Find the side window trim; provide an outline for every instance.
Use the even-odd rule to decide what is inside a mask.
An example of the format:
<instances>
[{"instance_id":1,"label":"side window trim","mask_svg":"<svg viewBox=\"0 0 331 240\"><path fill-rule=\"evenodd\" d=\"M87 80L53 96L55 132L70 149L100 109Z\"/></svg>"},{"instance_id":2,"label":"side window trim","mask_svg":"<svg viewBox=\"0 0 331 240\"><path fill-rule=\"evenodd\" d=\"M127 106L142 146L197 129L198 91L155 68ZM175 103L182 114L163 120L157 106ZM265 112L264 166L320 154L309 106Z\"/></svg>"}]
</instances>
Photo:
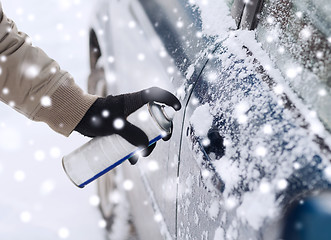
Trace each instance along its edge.
<instances>
[{"instance_id":1,"label":"side window trim","mask_svg":"<svg viewBox=\"0 0 331 240\"><path fill-rule=\"evenodd\" d=\"M234 0L231 10L231 14L234 19L235 19L236 23L238 29L244 29L253 30L256 28L259 18L259 14L262 8L262 7L264 0Z\"/></svg>"}]
</instances>

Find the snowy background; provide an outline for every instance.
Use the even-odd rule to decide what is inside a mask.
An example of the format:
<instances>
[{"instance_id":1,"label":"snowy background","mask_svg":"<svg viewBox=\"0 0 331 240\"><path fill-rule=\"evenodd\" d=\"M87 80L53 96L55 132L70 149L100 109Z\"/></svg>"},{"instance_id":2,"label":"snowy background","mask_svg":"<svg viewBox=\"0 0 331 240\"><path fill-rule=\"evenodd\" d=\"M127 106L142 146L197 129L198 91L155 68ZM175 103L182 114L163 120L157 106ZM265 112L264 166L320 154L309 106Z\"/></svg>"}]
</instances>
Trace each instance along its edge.
<instances>
[{"instance_id":1,"label":"snowy background","mask_svg":"<svg viewBox=\"0 0 331 240\"><path fill-rule=\"evenodd\" d=\"M83 189L78 189L72 184L63 171L61 163L62 156L70 152L88 140L74 132L68 139L52 131L46 124L32 122L1 102L0 107L1 116L0 121L0 187L1 191L0 206L0 239L31 239L35 240L42 239L78 239L82 240L89 239L99 240L105 238L104 222L97 208L98 200L96 193L96 187L93 183ZM88 25L95 1L87 0L50 0L46 1L38 0L1 0L5 14L16 22L18 29L28 34L32 39L33 44L43 49L49 56L57 61L61 67L71 73L79 85L86 91L88 68Z\"/></svg>"}]
</instances>

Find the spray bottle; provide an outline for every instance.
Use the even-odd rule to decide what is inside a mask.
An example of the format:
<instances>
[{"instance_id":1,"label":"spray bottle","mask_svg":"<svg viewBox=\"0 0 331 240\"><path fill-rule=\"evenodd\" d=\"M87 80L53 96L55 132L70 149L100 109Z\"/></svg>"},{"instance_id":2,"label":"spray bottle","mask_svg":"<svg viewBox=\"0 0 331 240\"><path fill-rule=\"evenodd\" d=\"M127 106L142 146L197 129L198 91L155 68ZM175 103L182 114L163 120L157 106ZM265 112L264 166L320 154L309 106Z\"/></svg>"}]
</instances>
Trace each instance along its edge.
<instances>
[{"instance_id":1,"label":"spray bottle","mask_svg":"<svg viewBox=\"0 0 331 240\"><path fill-rule=\"evenodd\" d=\"M67 175L76 186L82 188L88 184L114 168L133 156L143 150L136 147L117 134L114 134L109 136L94 138L62 159L63 168ZM153 144L168 134L170 134L172 130L172 121L175 112L172 108L151 102L145 105L130 115L127 120L141 129L145 132L149 140L149 145Z\"/></svg>"}]
</instances>

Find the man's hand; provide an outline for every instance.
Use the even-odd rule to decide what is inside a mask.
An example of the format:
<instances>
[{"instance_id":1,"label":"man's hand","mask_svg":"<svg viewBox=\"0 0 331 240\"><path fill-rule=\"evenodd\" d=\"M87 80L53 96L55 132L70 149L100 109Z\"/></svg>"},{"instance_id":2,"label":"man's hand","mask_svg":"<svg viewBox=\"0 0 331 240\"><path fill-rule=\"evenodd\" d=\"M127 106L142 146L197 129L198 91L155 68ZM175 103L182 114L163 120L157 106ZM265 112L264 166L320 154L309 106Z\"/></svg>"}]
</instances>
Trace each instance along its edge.
<instances>
[{"instance_id":1,"label":"man's hand","mask_svg":"<svg viewBox=\"0 0 331 240\"><path fill-rule=\"evenodd\" d=\"M142 155L146 156L150 154L156 145L154 144L148 147L149 141L147 135L139 128L127 121L127 117L141 107L149 102L153 101L165 104L172 107L177 111L182 107L178 99L171 93L165 90L156 87L152 87L138 92L114 96L110 95L104 98L98 98L93 105L92 105L83 118L76 127L74 130L88 137L105 136L117 133L129 142L134 145L145 149ZM132 164L136 163L137 159L134 158L129 160ZM169 136L166 136L164 140L168 140Z\"/></svg>"}]
</instances>

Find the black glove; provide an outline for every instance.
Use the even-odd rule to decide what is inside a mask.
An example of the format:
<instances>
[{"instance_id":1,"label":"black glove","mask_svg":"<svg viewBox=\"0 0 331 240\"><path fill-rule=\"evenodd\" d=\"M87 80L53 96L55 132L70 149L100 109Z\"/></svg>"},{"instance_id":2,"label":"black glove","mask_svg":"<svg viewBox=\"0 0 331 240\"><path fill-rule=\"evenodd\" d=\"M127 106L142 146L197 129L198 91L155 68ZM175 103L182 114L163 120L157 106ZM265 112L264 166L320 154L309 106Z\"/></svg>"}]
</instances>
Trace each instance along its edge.
<instances>
[{"instance_id":1,"label":"black glove","mask_svg":"<svg viewBox=\"0 0 331 240\"><path fill-rule=\"evenodd\" d=\"M146 148L142 154L144 156L149 155L155 147L155 143L148 148L149 141L147 136L143 131L126 120L127 117L141 107L149 102L153 101L165 104L172 107L177 111L182 107L178 99L171 93L165 90L156 87L152 87L138 92L114 96L110 95L104 98L98 98L86 113L74 130L88 137L105 136L117 133L129 142L134 145L142 148ZM130 162L133 164L138 160L135 158L130 158ZM167 136L163 140L167 140L171 137Z\"/></svg>"}]
</instances>

